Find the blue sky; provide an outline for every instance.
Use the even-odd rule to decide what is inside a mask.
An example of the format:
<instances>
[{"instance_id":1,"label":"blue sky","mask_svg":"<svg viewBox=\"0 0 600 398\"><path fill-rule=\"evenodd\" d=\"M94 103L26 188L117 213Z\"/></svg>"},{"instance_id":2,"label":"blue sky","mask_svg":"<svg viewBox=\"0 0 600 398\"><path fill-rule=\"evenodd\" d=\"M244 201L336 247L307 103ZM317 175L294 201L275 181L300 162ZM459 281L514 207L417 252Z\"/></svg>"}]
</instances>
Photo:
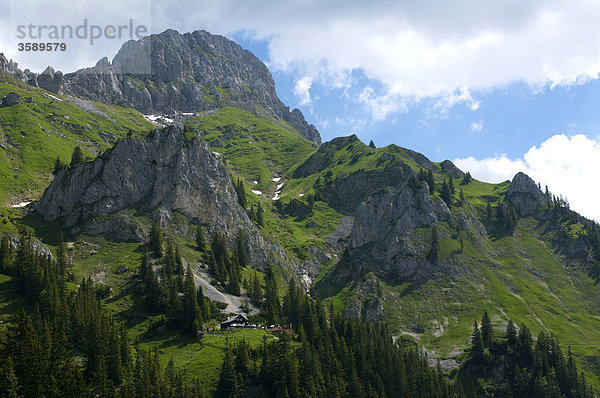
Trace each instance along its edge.
<instances>
[{"instance_id":1,"label":"blue sky","mask_svg":"<svg viewBox=\"0 0 600 398\"><path fill-rule=\"evenodd\" d=\"M600 19L600 3L583 0L564 1L552 0L499 0L491 3L472 0L373 1L351 0L294 0L282 1L202 0L155 1L149 0L67 0L51 3L40 1L0 0L0 46L0 50L24 66L41 72L47 64L67 72L93 64L103 56L113 57L123 40L100 39L92 45L82 40L69 42L70 54L27 54L16 51L15 27L20 24L79 23L85 18L100 25L123 23L131 19L157 33L171 27L182 33L199 29L227 36L253 52L270 67L283 103L302 110L307 120L317 126L324 140L355 133L366 143L371 139L379 146L394 143L420 152L435 161L450 159L477 178L494 183L510 178L520 169L569 199L573 208L592 218L600 219L600 209L593 197L600 197L600 188L589 185L600 168L600 81L600 37L597 26Z\"/></svg>"}]
</instances>

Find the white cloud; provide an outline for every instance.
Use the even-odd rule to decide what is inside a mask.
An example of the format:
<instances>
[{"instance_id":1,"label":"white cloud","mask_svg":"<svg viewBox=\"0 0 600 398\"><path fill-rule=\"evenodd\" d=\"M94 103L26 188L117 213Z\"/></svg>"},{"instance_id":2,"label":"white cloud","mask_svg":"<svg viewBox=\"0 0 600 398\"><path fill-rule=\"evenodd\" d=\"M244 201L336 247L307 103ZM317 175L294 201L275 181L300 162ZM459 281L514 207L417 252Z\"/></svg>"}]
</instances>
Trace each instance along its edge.
<instances>
[{"instance_id":1,"label":"white cloud","mask_svg":"<svg viewBox=\"0 0 600 398\"><path fill-rule=\"evenodd\" d=\"M543 186L547 185L554 194L565 196L569 201L573 209L590 218L600 220L600 207L597 199L600 195L600 185L595 183L597 179L597 172L600 168L600 138L594 139L582 134L571 136L560 134L551 137L542 143L539 147L535 146L529 149L522 158L510 159L505 154L495 157L478 160L472 157L454 160L455 164L464 171L470 171L475 178L490 182L500 182L511 178L519 171L523 171Z\"/></svg>"},{"instance_id":2,"label":"white cloud","mask_svg":"<svg viewBox=\"0 0 600 398\"><path fill-rule=\"evenodd\" d=\"M360 99L372 112L374 119L380 120L405 109L406 105L427 97L440 97L440 111L459 104L465 104L475 111L480 103L469 93L500 86L516 81L525 81L534 89L550 85L578 83L597 78L600 68L600 36L596 33L600 16L600 2L587 0L533 0L529 1L501 0L490 2L475 0L374 1L350 0L334 0L323 2L299 0L250 2L239 0L183 0L173 1L128 0L124 2L64 0L59 6L47 7L42 0L10 1L20 20L30 20L36 23L62 21L66 15L72 24L87 16L102 24L143 15L143 21L151 14L154 33L171 27L181 32L205 29L213 33L230 35L242 31L246 36L269 41L269 65L302 78L329 87L346 88L357 84L351 73L358 70L384 88L364 93ZM48 62L65 71L93 63L103 55L113 55L121 44L116 41L106 41L98 46L77 48L77 57L17 53L12 47L4 50L17 58L21 65L41 70ZM300 101L309 101L309 90L297 85ZM3 47L8 39L0 37Z\"/></svg>"},{"instance_id":3,"label":"white cloud","mask_svg":"<svg viewBox=\"0 0 600 398\"><path fill-rule=\"evenodd\" d=\"M312 83L312 77L305 76L295 82L294 93L298 98L299 96L300 101L299 105L306 105L311 103L311 99L310 90Z\"/></svg>"},{"instance_id":4,"label":"white cloud","mask_svg":"<svg viewBox=\"0 0 600 398\"><path fill-rule=\"evenodd\" d=\"M472 121L471 125L470 126L472 131L478 133L482 131L483 127L483 123L480 119L479 121Z\"/></svg>"},{"instance_id":5,"label":"white cloud","mask_svg":"<svg viewBox=\"0 0 600 398\"><path fill-rule=\"evenodd\" d=\"M343 87L353 84L351 72L359 68L366 77L381 83L385 89L369 95L369 102L375 105L377 96L390 110L380 112L378 118L403 109L403 106L392 107L390 102L429 97L447 97L449 106L453 105L452 95L463 88L471 91L492 88L516 81L525 81L535 88L580 82L597 77L600 67L600 37L597 33L597 22L600 18L600 3L587 0L560 1L556 0L535 0L524 2L512 0L485 2L474 0L403 2L388 0L373 2L354 0L325 2L292 0L284 5L277 1L246 2L239 0L212 0L203 2L204 7L197 7L195 13L186 13L188 23L183 29L202 27L215 32L228 33L243 30L255 37L269 39L270 65L330 86ZM171 2L157 3L155 13L162 24L180 24L179 12L191 3L182 0L175 8ZM477 109L477 100L466 103L473 109Z\"/></svg>"}]
</instances>

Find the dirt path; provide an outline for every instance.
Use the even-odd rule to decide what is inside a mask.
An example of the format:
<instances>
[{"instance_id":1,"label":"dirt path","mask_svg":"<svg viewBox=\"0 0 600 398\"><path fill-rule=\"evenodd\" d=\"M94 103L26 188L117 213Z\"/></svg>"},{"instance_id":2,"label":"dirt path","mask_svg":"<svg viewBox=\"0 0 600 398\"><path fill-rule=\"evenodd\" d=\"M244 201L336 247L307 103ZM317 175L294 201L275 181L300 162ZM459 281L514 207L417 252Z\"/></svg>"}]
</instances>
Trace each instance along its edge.
<instances>
[{"instance_id":1,"label":"dirt path","mask_svg":"<svg viewBox=\"0 0 600 398\"><path fill-rule=\"evenodd\" d=\"M209 283L210 278L207 272L201 269L199 270L194 270L194 279L196 286L202 285L204 295L214 301L218 301L227 304L225 311L225 313L243 313L244 311L242 307L243 299L248 294L242 290L242 294L238 297L220 291ZM250 302L250 315L256 314L261 311L252 304Z\"/></svg>"}]
</instances>

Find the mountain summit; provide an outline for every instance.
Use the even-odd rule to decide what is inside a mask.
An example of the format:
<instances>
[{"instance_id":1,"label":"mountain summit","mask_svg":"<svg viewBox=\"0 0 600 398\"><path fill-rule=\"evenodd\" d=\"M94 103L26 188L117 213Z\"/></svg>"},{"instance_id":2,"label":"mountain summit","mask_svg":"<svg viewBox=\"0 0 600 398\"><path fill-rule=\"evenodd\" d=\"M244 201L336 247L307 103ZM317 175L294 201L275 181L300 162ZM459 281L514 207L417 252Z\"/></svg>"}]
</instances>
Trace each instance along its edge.
<instances>
[{"instance_id":1,"label":"mountain summit","mask_svg":"<svg viewBox=\"0 0 600 398\"><path fill-rule=\"evenodd\" d=\"M132 107L144 113L204 112L230 106L243 109L262 117L279 119L292 125L304 137L320 145L321 138L316 128L308 124L300 110L291 110L277 98L274 80L266 66L254 55L229 39L203 31L181 34L174 30L168 30L160 34L149 36L140 40L126 42L111 62L106 58L101 59L96 66L65 75L65 91L81 97Z\"/></svg>"}]
</instances>

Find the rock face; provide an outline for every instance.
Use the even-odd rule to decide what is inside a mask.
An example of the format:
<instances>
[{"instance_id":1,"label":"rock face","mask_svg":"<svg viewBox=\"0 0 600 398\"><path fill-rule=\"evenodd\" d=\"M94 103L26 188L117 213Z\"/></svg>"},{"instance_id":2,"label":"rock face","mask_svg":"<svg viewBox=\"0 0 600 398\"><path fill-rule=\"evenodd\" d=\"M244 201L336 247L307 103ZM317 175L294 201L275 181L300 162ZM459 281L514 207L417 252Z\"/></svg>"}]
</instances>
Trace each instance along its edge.
<instances>
[{"instance_id":1,"label":"rock face","mask_svg":"<svg viewBox=\"0 0 600 398\"><path fill-rule=\"evenodd\" d=\"M443 173L447 174L448 175L453 178L462 178L464 177L464 173L449 160L444 160L440 165Z\"/></svg>"},{"instance_id":2,"label":"rock face","mask_svg":"<svg viewBox=\"0 0 600 398\"><path fill-rule=\"evenodd\" d=\"M544 205L546 201L546 197L535 182L530 177L520 171L519 173L514 176L507 192L507 197L521 216L527 216L534 215L539 208Z\"/></svg>"},{"instance_id":3,"label":"rock face","mask_svg":"<svg viewBox=\"0 0 600 398\"><path fill-rule=\"evenodd\" d=\"M19 69L18 64L11 60L7 60L4 55L0 52L0 73L9 73L19 80L32 86L39 87L51 92L58 94L63 94L63 89L64 81L62 72L58 71L56 72L50 66L41 74L34 73L27 69L23 71Z\"/></svg>"},{"instance_id":4,"label":"rock face","mask_svg":"<svg viewBox=\"0 0 600 398\"><path fill-rule=\"evenodd\" d=\"M39 202L36 211L47 220L60 219L66 228L70 228L73 233L85 232L95 235L104 235L114 239L141 241L147 236L147 230L133 214L147 215L163 226L175 221L179 213L190 223L206 225L209 231L217 230L232 238L241 229L248 237L249 258L255 264L266 264L268 255L274 252L282 259L286 257L281 247L265 242L237 202L237 196L228 170L221 160L198 138L187 140L179 127L171 126L162 131L156 130L145 138L131 137L118 142L114 147L95 160L66 171L59 172Z\"/></svg>"},{"instance_id":5,"label":"rock face","mask_svg":"<svg viewBox=\"0 0 600 398\"><path fill-rule=\"evenodd\" d=\"M367 202L362 204L357 208L349 247L350 253L364 247L368 249L371 257L382 264L386 271L399 277L419 277L428 274L430 266L425 256L429 246L424 244L414 233L416 228L428 228L434 226L440 221L448 219L450 215L450 211L444 202L438 198L430 198L427 183L423 183L418 189L411 188L406 185L401 189L388 188L372 195Z\"/></svg>"},{"instance_id":6,"label":"rock face","mask_svg":"<svg viewBox=\"0 0 600 398\"><path fill-rule=\"evenodd\" d=\"M315 127L308 124L299 110L290 111L277 97L273 78L265 65L249 51L244 50L236 43L226 38L203 31L181 34L173 30L168 30L158 35L153 35L137 41L130 41L124 44L111 63L104 57L96 66L65 75L65 90L77 96L132 107L144 113L202 112L226 106L234 106L258 115L283 119L291 124L306 138L320 144L321 138Z\"/></svg>"},{"instance_id":7,"label":"rock face","mask_svg":"<svg viewBox=\"0 0 600 398\"><path fill-rule=\"evenodd\" d=\"M3 97L0 101L0 107L6 107L16 105L20 103L21 101L21 97L17 94L13 92L12 92Z\"/></svg>"}]
</instances>

